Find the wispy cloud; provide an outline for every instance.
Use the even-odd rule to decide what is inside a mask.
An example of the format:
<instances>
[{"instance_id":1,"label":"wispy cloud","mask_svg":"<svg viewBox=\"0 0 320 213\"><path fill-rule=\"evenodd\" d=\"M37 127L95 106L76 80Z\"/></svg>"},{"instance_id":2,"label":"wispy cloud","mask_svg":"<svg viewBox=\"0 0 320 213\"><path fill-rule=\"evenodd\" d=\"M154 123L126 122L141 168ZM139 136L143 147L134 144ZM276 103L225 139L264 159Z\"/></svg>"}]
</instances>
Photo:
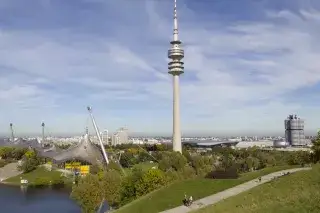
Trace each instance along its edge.
<instances>
[{"instance_id":1,"label":"wispy cloud","mask_svg":"<svg viewBox=\"0 0 320 213\"><path fill-rule=\"evenodd\" d=\"M0 7L0 72L0 114L6 119L0 119L0 128L5 129L14 113L28 110L28 117L33 116L35 120L45 119L54 131L61 131L85 118L85 106L91 103L96 111L100 124L106 128L114 129L120 125L125 125L137 132L171 132L172 88L171 78L167 73L167 62L166 55L172 33L172 1L131 1L125 0L67 1L32 1L27 5L18 0L1 2ZM181 76L181 92L183 133L205 132L216 134L262 132L282 132L284 118L290 113L300 114L307 120L306 125L309 130L316 129L316 112L313 108L318 99L310 98L319 91L320 71L319 21L320 13L318 4L306 4L301 1L296 0L279 4L278 1L259 2L245 1L234 10L230 7L231 1L193 1L186 0L178 2L178 9L180 34L185 50L185 74ZM309 88L308 96L312 102L294 97L306 95L305 88ZM23 115L14 121L21 124L27 117ZM71 131L82 131L81 125L75 125ZM64 122L58 124L56 117L63 117Z\"/></svg>"}]
</instances>

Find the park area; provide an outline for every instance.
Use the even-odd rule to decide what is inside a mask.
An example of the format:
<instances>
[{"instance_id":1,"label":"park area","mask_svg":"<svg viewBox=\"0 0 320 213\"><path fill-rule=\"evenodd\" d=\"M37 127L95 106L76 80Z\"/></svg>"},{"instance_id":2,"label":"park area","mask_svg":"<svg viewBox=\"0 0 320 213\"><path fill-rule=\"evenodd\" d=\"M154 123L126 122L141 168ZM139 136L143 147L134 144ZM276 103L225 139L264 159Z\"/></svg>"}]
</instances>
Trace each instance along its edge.
<instances>
[{"instance_id":1,"label":"park area","mask_svg":"<svg viewBox=\"0 0 320 213\"><path fill-rule=\"evenodd\" d=\"M223 179L219 180L200 178L193 179L176 182L158 190L146 195L119 209L116 213L155 213L181 205L185 193L188 195L192 195L195 200L199 199L224 190L248 181L267 174L295 167L291 166L277 166L275 167L270 167L256 171L241 174L238 179Z\"/></svg>"},{"instance_id":2,"label":"park area","mask_svg":"<svg viewBox=\"0 0 320 213\"><path fill-rule=\"evenodd\" d=\"M298 172L275 180L252 189L248 191L222 201L216 204L197 211L197 213L241 213L268 213L272 212L291 213L319 213L320 211L320 169L320 165L318 164L313 166L312 170Z\"/></svg>"}]
</instances>

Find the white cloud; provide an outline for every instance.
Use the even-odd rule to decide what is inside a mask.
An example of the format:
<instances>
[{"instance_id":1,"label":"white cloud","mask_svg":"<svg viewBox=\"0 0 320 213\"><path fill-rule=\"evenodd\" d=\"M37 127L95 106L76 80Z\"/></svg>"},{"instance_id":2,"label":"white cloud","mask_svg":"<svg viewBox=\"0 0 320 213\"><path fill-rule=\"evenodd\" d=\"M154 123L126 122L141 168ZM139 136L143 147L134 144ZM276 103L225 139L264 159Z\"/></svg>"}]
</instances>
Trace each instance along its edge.
<instances>
[{"instance_id":1,"label":"white cloud","mask_svg":"<svg viewBox=\"0 0 320 213\"><path fill-rule=\"evenodd\" d=\"M207 16L184 6L179 7L180 34L185 46L185 74L181 76L181 87L182 115L184 132L215 131L225 132L227 128L235 132L247 131L251 128L262 131L265 125L271 131L282 131L284 118L290 113L303 114L311 124L310 128L315 128L314 116L308 113L304 103L286 103L286 96L291 92L316 84L320 81L320 50L318 38L318 32L320 12L303 10L299 15L284 10L279 12L264 11L267 19L263 21L240 22L226 23L219 28L215 28L215 20L198 21ZM136 109L135 117L121 114L114 108L114 119L123 122L127 122L140 132L144 131L145 126L149 126L149 131L171 132L171 123L157 123L151 126L144 124L162 116L162 122L170 122L171 116L172 82L167 73L166 51L170 47L169 42L172 32L172 21L167 10L172 6L167 2L147 1L145 8L126 3L126 7L119 12L127 15L120 22L127 22L134 25L127 29L122 26L116 26L118 20L114 17L113 33L105 37L97 36L93 33L77 34L71 30L59 31L61 37L69 37L67 43L45 33L39 32L0 30L0 64L3 68L0 72L0 101L16 104L19 99L20 106L39 107L43 102L54 107L59 106L61 97L83 98L82 105L86 101L96 105L125 102L134 111L133 102L140 102L141 110ZM14 72L29 76L27 82L21 81L14 82L16 78L11 75L9 85L1 82L9 79L8 72ZM143 17L149 22L138 24ZM57 86L48 90L44 85ZM96 4L112 4L109 2L96 2ZM159 116L159 107L163 108ZM134 13L139 14L135 20ZM72 110L64 106L64 110ZM13 108L19 111L19 106ZM60 91L55 87L61 87ZM54 113L60 113L61 109ZM106 122L102 125L110 125Z\"/></svg>"}]
</instances>

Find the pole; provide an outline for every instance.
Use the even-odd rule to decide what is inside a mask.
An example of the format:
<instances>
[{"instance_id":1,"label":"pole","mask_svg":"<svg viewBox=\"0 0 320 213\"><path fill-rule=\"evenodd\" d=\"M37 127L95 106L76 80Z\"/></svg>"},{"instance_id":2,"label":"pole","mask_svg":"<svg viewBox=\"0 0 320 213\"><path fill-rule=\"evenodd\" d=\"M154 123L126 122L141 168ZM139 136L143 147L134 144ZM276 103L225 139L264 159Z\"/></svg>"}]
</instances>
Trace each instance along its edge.
<instances>
[{"instance_id":1,"label":"pole","mask_svg":"<svg viewBox=\"0 0 320 213\"><path fill-rule=\"evenodd\" d=\"M87 109L89 112L91 119L97 135L99 141L103 154L104 157L107 164L109 164L109 160L103 144L102 141L101 136L100 136L98 128L95 121L94 117L92 113L92 109L91 107L87 107Z\"/></svg>"}]
</instances>

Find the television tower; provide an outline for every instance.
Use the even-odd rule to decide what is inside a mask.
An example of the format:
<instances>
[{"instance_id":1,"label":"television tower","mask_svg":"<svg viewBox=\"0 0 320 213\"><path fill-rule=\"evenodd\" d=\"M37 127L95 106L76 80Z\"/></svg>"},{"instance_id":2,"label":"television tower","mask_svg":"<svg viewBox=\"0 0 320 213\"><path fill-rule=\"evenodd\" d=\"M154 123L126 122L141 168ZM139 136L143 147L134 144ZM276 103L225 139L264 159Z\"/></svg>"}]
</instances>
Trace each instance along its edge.
<instances>
[{"instance_id":1,"label":"television tower","mask_svg":"<svg viewBox=\"0 0 320 213\"><path fill-rule=\"evenodd\" d=\"M172 138L173 144L173 151L182 152L181 136L180 123L180 95L179 76L184 73L184 62L181 61L184 57L184 51L181 47L182 42L178 38L178 28L177 11L176 0L174 0L174 20L173 39L170 43L171 47L168 51L168 58L171 60L168 64L168 73L173 76L173 140Z\"/></svg>"},{"instance_id":2,"label":"television tower","mask_svg":"<svg viewBox=\"0 0 320 213\"><path fill-rule=\"evenodd\" d=\"M45 124L43 121L41 125L42 127L42 144L44 144L45 140L45 133L44 135Z\"/></svg>"},{"instance_id":3,"label":"television tower","mask_svg":"<svg viewBox=\"0 0 320 213\"><path fill-rule=\"evenodd\" d=\"M13 125L14 124L10 123L11 137L11 141L14 142L14 136Z\"/></svg>"}]
</instances>

